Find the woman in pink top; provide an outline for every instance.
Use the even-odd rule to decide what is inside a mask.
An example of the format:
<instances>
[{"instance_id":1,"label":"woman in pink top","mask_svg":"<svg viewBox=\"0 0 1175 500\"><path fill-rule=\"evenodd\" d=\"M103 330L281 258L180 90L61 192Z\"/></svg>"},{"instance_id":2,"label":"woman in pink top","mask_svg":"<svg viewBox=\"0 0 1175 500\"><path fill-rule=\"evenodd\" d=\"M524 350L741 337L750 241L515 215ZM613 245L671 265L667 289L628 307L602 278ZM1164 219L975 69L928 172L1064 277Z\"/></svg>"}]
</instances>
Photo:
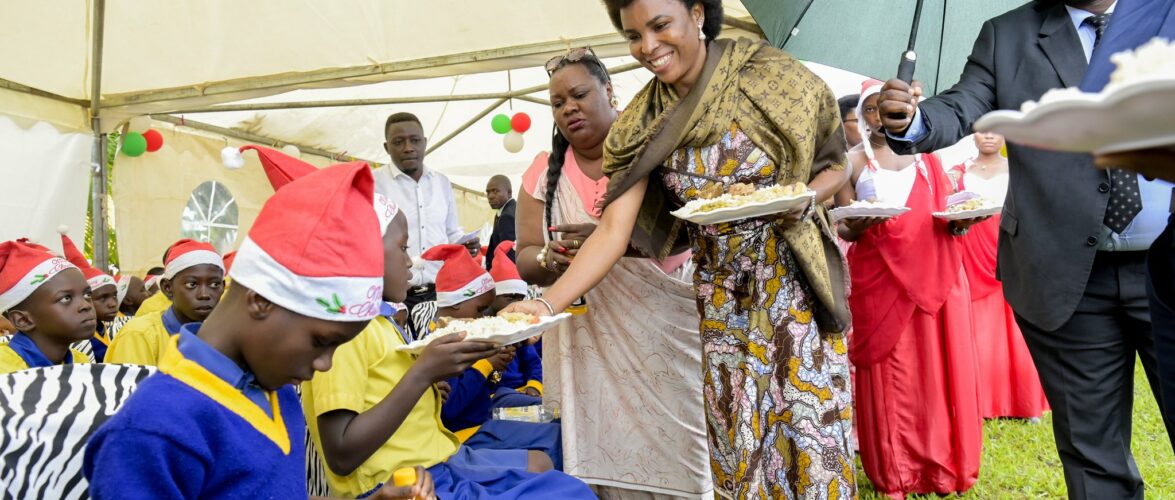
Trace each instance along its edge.
<instances>
[{"instance_id":1,"label":"woman in pink top","mask_svg":"<svg viewBox=\"0 0 1175 500\"><path fill-rule=\"evenodd\" d=\"M708 458L702 386L701 347L689 251L659 262L635 256L621 258L601 283L585 295L586 310L547 336L543 346L545 402L561 409L565 471L596 487L602 498L713 497ZM601 214L600 202L607 190L608 178L602 173L603 141L618 113L608 73L590 49L576 49L549 62L551 108L556 122L551 154L540 154L525 174L517 208L518 268L526 282L547 286L561 276L578 250L574 242L583 241L593 232Z\"/></svg>"}]
</instances>

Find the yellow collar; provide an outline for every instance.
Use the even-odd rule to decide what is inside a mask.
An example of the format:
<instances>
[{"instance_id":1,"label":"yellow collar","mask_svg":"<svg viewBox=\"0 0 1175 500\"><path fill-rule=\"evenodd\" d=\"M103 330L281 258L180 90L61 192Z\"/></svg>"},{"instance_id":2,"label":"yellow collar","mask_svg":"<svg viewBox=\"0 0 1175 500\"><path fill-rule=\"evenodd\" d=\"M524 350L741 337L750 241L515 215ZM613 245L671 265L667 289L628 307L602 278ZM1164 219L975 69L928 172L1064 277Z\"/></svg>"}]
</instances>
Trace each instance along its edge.
<instances>
[{"instance_id":1,"label":"yellow collar","mask_svg":"<svg viewBox=\"0 0 1175 500\"><path fill-rule=\"evenodd\" d=\"M178 348L179 335L173 335L159 362L160 371L169 375L199 392L206 395L214 401L241 417L280 448L284 454L289 454L291 446L289 435L283 421L276 391L268 391L273 418L269 418L264 411L240 392L226 382L198 364L185 358Z\"/></svg>"}]
</instances>

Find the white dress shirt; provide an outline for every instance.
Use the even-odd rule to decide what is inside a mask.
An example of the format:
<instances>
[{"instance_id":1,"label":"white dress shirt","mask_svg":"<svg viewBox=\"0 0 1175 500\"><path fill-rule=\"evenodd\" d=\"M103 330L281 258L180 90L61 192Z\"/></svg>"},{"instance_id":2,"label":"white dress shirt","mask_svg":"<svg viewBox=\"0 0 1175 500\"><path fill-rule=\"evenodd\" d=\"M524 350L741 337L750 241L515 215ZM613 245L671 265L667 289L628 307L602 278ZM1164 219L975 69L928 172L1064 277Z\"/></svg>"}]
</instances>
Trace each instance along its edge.
<instances>
[{"instance_id":1,"label":"white dress shirt","mask_svg":"<svg viewBox=\"0 0 1175 500\"><path fill-rule=\"evenodd\" d=\"M374 170L375 190L395 202L407 218L409 234L408 243L410 256L415 259L430 248L437 245L456 242L465 234L458 222L458 214L450 180L444 175L426 168L419 181L400 171L393 164ZM413 268L409 285L416 286L434 284L442 262L427 262L422 270Z\"/></svg>"}]
</instances>

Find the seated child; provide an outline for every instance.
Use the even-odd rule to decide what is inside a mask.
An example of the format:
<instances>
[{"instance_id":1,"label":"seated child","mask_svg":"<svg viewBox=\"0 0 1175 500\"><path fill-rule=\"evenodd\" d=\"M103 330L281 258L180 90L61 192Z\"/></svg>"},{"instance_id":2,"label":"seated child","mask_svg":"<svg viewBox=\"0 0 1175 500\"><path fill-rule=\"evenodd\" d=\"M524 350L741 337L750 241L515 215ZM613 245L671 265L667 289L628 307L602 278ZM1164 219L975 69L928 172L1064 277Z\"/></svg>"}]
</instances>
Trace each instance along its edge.
<instances>
[{"instance_id":1,"label":"seated child","mask_svg":"<svg viewBox=\"0 0 1175 500\"><path fill-rule=\"evenodd\" d=\"M93 337L97 323L90 297L90 287L81 271L64 259L52 255L42 246L14 241L0 243L0 313L16 330L8 343L0 345L0 373L9 373L30 368L46 367L61 364L90 362L85 355L70 348L71 344Z\"/></svg>"},{"instance_id":2,"label":"seated child","mask_svg":"<svg viewBox=\"0 0 1175 500\"><path fill-rule=\"evenodd\" d=\"M332 368L302 385L302 399L313 439L327 467L327 479L334 494L355 497L370 493L400 467L425 466L436 479L436 492L440 498L467 498L490 494L530 494L537 498L575 498L590 495L585 485L568 477L554 473L536 475L526 472L529 455L526 451L483 453L460 449L455 439L439 423L439 397L432 384L498 349L489 343L462 343L457 335L438 343L419 356L394 350L406 343L402 330L382 315L370 323L355 340L338 348ZM407 254L407 220L392 204L376 194L375 203L383 232L384 291L379 293L385 301L402 301L407 294L409 266ZM249 146L257 150L270 181L280 194L289 179L296 179L312 166L267 148ZM398 308L381 306L383 314L394 316ZM534 470L545 464L535 463Z\"/></svg>"},{"instance_id":3,"label":"seated child","mask_svg":"<svg viewBox=\"0 0 1175 500\"><path fill-rule=\"evenodd\" d=\"M160 285L164 268L159 266L149 269L144 280L144 285L147 290L147 297L140 306L137 315L145 315L154 312L160 312L164 311L171 306L171 302L169 298L161 292ZM167 254L171 248L170 246L164 254L164 261L166 261Z\"/></svg>"},{"instance_id":4,"label":"seated child","mask_svg":"<svg viewBox=\"0 0 1175 500\"><path fill-rule=\"evenodd\" d=\"M119 312L116 318L109 325L108 339L112 340L119 330L135 317L143 301L147 298L146 289L141 278L129 274L118 277L117 282L117 290L119 306Z\"/></svg>"},{"instance_id":5,"label":"seated child","mask_svg":"<svg viewBox=\"0 0 1175 500\"><path fill-rule=\"evenodd\" d=\"M170 248L161 285L162 293L174 304L163 312L141 314L124 326L109 347L106 362L157 366L161 361L170 338L180 333L182 325L204 321L220 301L223 291L224 269L221 257L209 244L189 239L182 239Z\"/></svg>"},{"instance_id":6,"label":"seated child","mask_svg":"<svg viewBox=\"0 0 1175 500\"><path fill-rule=\"evenodd\" d=\"M540 450L549 455L556 468L561 468L561 433L559 424L491 420L493 408L501 406L527 406L541 404L541 398L521 393L513 387L502 385L502 380L515 360L518 347L508 346L500 353L478 362L458 375L448 380L451 390L442 409L442 422L467 446L474 449L521 449ZM422 255L423 260L444 260L436 280L437 299L435 303L436 317L466 319L488 316L496 294L494 280L464 250L464 246L451 244L434 246ZM425 301L412 311L420 329L430 328L423 321L435 324L436 318L421 318L416 311L430 307ZM541 364L531 346L523 344L522 348L533 367ZM496 405L498 392L509 395L503 404ZM515 363L515 379L524 379ZM527 382L510 381L522 386Z\"/></svg>"},{"instance_id":7,"label":"seated child","mask_svg":"<svg viewBox=\"0 0 1175 500\"><path fill-rule=\"evenodd\" d=\"M110 341L108 334L110 324L118 315L118 295L117 284L113 277L92 266L67 235L64 226L59 229L61 236L64 257L82 272L91 288L91 300L96 316L97 322L95 331L90 340L93 362L103 363Z\"/></svg>"},{"instance_id":8,"label":"seated child","mask_svg":"<svg viewBox=\"0 0 1175 500\"><path fill-rule=\"evenodd\" d=\"M503 372L493 399L493 408L528 406L542 403L542 367L541 358L533 343L527 342L516 346L515 356ZM490 273L494 280L496 294L492 308L491 314L496 314L510 304L525 299L529 286L521 278L515 263L509 257L509 253L514 247L514 241L503 241L495 249L495 258Z\"/></svg>"},{"instance_id":9,"label":"seated child","mask_svg":"<svg viewBox=\"0 0 1175 500\"><path fill-rule=\"evenodd\" d=\"M232 272L234 285L202 325L183 325L184 334L170 337L157 374L143 382L122 409L97 431L87 445L83 467L92 498L307 498L305 424L296 392L290 384L311 379L315 371L330 370L334 349L354 338L377 312L382 291L383 257L376 218L371 208L374 182L370 169L360 162L323 169L285 187L266 202L242 245Z\"/></svg>"}]
</instances>

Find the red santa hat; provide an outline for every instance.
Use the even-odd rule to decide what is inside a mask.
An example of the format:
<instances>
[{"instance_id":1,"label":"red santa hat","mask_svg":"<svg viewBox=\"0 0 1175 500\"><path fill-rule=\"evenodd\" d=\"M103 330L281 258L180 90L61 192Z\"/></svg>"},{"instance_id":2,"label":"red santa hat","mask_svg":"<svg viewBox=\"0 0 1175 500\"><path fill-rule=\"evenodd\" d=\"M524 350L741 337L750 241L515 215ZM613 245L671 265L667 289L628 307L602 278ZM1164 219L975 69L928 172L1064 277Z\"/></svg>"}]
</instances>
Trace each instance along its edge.
<instances>
[{"instance_id":1,"label":"red santa hat","mask_svg":"<svg viewBox=\"0 0 1175 500\"><path fill-rule=\"evenodd\" d=\"M294 180L319 170L317 167L300 159L292 157L282 152L266 147L254 145L245 145L240 148L241 152L252 150L256 151L267 177L275 191L288 184ZM377 215L380 228L381 236L385 234L388 226L398 211L398 207L382 194L373 193L373 206ZM365 162L352 162L343 165L360 164L367 166Z\"/></svg>"},{"instance_id":2,"label":"red santa hat","mask_svg":"<svg viewBox=\"0 0 1175 500\"><path fill-rule=\"evenodd\" d=\"M231 270L233 262L238 252L234 250L227 253L223 255L222 259L225 267L225 273L228 274Z\"/></svg>"},{"instance_id":3,"label":"red santa hat","mask_svg":"<svg viewBox=\"0 0 1175 500\"><path fill-rule=\"evenodd\" d=\"M164 272L161 278L170 280L179 272L198 265L214 265L223 271L225 267L222 258L210 244L191 239L181 239L168 250L164 265Z\"/></svg>"},{"instance_id":4,"label":"red santa hat","mask_svg":"<svg viewBox=\"0 0 1175 500\"><path fill-rule=\"evenodd\" d=\"M276 304L297 314L323 320L353 322L369 320L378 315L382 303L383 263L383 245L379 234L376 215L371 211L374 181L371 171L364 163L350 163L317 170L285 185L266 202L238 251L230 274L233 282L250 289Z\"/></svg>"},{"instance_id":5,"label":"red santa hat","mask_svg":"<svg viewBox=\"0 0 1175 500\"><path fill-rule=\"evenodd\" d=\"M423 259L444 262L437 275L436 283L437 307L454 306L495 289L494 279L471 257L466 246L455 244L443 244L432 247L421 255Z\"/></svg>"},{"instance_id":6,"label":"red santa hat","mask_svg":"<svg viewBox=\"0 0 1175 500\"><path fill-rule=\"evenodd\" d=\"M503 241L496 247L494 252L495 256L490 273L495 282L495 287L497 295L527 295L528 284L521 278L516 265L509 257L508 252L514 248L515 241Z\"/></svg>"},{"instance_id":7,"label":"red santa hat","mask_svg":"<svg viewBox=\"0 0 1175 500\"><path fill-rule=\"evenodd\" d=\"M65 258L82 272L92 290L96 290L101 287L109 285L116 286L116 282L113 277L92 266L72 241L66 234L67 229L63 226L57 228L61 235L63 252Z\"/></svg>"},{"instance_id":8,"label":"red santa hat","mask_svg":"<svg viewBox=\"0 0 1175 500\"><path fill-rule=\"evenodd\" d=\"M153 286L158 286L158 282L163 277L160 275L151 275L144 278L144 286L145 290L149 290Z\"/></svg>"},{"instance_id":9,"label":"red santa hat","mask_svg":"<svg viewBox=\"0 0 1175 500\"><path fill-rule=\"evenodd\" d=\"M24 301L40 286L64 270L76 267L65 259L52 255L39 245L27 244L17 241L0 242L0 312L5 312Z\"/></svg>"}]
</instances>

